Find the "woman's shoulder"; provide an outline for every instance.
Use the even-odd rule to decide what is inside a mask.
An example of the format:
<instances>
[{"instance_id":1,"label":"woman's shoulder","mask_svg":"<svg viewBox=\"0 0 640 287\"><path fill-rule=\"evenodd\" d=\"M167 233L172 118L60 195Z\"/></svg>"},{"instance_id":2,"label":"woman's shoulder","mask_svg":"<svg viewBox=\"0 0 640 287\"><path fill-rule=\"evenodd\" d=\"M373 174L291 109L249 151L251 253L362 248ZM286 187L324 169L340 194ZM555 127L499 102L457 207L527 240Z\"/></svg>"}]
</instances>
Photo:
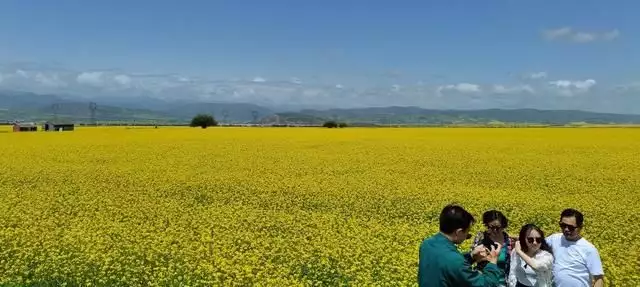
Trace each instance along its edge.
<instances>
[{"instance_id":1,"label":"woman's shoulder","mask_svg":"<svg viewBox=\"0 0 640 287\"><path fill-rule=\"evenodd\" d=\"M542 258L545 257L549 257L553 258L553 254L551 252L544 250L541 249L536 255L536 257Z\"/></svg>"}]
</instances>

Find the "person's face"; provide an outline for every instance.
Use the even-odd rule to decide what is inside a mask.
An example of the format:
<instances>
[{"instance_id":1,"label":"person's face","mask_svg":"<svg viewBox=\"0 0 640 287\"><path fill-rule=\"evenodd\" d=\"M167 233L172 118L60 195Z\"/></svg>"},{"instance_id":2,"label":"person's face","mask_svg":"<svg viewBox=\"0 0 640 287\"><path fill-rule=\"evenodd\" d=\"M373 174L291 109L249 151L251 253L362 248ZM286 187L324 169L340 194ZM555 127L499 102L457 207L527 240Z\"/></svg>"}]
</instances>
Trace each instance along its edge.
<instances>
[{"instance_id":1,"label":"person's face","mask_svg":"<svg viewBox=\"0 0 640 287\"><path fill-rule=\"evenodd\" d=\"M469 228L462 230L464 229L458 229L455 233L454 243L458 244L462 244L464 241L469 239L472 237L470 233L471 228L469 226Z\"/></svg>"},{"instance_id":2,"label":"person's face","mask_svg":"<svg viewBox=\"0 0 640 287\"><path fill-rule=\"evenodd\" d=\"M560 227L565 237L569 240L576 240L579 238L580 234L581 228L577 226L576 218L572 216L573 217L567 217L561 218L560 225Z\"/></svg>"},{"instance_id":3,"label":"person's face","mask_svg":"<svg viewBox=\"0 0 640 287\"><path fill-rule=\"evenodd\" d=\"M526 238L526 243L529 251L533 253L537 252L540 249L542 241L544 239L538 231L534 229L531 229L528 234Z\"/></svg>"},{"instance_id":4,"label":"person's face","mask_svg":"<svg viewBox=\"0 0 640 287\"><path fill-rule=\"evenodd\" d=\"M489 233L495 236L497 236L502 235L502 234L504 230L500 221L499 220L495 220L490 222L486 225L486 226Z\"/></svg>"}]
</instances>

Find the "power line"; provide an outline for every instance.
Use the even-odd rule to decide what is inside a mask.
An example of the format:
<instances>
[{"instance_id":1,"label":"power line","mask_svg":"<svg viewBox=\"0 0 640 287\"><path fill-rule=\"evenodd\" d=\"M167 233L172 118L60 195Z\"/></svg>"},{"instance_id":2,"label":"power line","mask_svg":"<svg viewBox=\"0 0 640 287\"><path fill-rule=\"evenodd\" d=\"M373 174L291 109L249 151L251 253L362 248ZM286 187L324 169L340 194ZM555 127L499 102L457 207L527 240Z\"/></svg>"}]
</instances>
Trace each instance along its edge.
<instances>
[{"instance_id":1,"label":"power line","mask_svg":"<svg viewBox=\"0 0 640 287\"><path fill-rule=\"evenodd\" d=\"M90 123L91 125L95 125L97 124L96 117L97 104L94 102L90 102L89 106L90 114Z\"/></svg>"}]
</instances>

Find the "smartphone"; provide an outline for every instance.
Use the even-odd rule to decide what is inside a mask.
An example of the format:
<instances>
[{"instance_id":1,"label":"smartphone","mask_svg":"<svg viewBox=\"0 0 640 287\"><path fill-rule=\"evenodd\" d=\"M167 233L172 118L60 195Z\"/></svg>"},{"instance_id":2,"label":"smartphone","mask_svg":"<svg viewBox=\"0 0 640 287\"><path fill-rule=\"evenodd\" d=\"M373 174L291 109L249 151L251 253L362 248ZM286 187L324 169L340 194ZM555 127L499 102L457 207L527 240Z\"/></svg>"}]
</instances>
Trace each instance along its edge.
<instances>
[{"instance_id":1,"label":"smartphone","mask_svg":"<svg viewBox=\"0 0 640 287\"><path fill-rule=\"evenodd\" d=\"M498 244L494 242L494 241L487 237L484 237L482 241L481 240L481 244L485 246L487 249L491 250L493 245L494 250L498 248Z\"/></svg>"}]
</instances>

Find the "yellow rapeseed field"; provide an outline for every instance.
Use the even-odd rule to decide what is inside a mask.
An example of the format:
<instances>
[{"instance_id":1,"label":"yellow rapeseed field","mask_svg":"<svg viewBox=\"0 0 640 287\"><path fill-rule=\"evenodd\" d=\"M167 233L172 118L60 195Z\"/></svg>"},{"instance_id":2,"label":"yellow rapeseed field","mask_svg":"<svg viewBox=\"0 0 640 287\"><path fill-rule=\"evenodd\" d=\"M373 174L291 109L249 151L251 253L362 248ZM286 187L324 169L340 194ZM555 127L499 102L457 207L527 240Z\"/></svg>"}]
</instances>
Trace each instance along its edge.
<instances>
[{"instance_id":1,"label":"yellow rapeseed field","mask_svg":"<svg viewBox=\"0 0 640 287\"><path fill-rule=\"evenodd\" d=\"M338 285L371 286L416 286L419 243L437 230L437 215L445 204L455 201L470 209L479 221L483 211L496 208L504 212L512 222L508 231L515 236L521 225L531 222L541 225L547 234L560 231L557 225L562 208L579 208L585 215L584 236L599 248L605 268L607 286L640 286L640 129L588 128L491 129L455 128L394 129L238 128L78 128L73 132L12 133L4 126L0 132L0 285L166 286L170 285L203 286L267 285L271 286Z\"/></svg>"}]
</instances>

